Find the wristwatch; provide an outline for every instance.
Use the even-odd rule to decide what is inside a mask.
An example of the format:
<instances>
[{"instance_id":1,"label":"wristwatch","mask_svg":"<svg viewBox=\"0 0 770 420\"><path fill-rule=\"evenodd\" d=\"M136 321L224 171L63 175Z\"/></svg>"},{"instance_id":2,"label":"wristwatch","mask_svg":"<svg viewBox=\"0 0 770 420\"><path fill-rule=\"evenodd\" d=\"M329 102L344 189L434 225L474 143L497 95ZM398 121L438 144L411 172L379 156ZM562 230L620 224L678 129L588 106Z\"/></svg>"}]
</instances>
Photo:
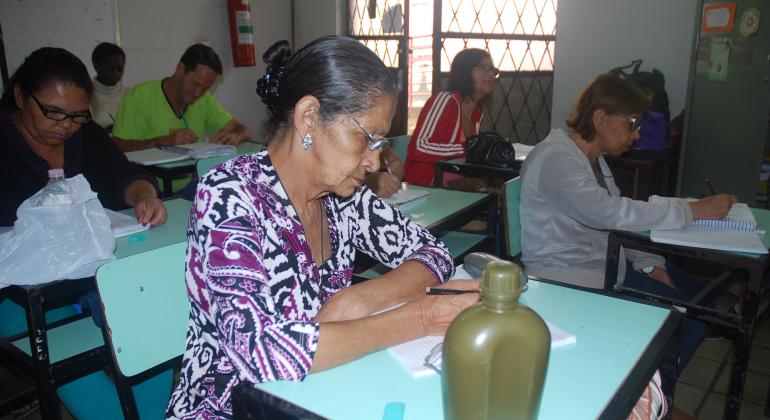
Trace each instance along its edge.
<instances>
[{"instance_id":1,"label":"wristwatch","mask_svg":"<svg viewBox=\"0 0 770 420\"><path fill-rule=\"evenodd\" d=\"M654 271L655 267L656 266L650 265L645 266L641 267L641 272L648 275L652 273Z\"/></svg>"}]
</instances>

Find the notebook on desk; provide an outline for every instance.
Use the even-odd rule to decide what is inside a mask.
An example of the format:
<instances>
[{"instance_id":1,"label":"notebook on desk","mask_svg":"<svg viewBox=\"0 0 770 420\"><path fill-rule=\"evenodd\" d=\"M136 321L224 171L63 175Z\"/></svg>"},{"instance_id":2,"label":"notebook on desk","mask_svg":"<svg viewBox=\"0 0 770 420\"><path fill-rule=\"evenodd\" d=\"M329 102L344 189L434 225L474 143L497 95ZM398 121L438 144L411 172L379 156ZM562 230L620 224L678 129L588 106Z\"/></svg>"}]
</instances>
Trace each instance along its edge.
<instances>
[{"instance_id":1,"label":"notebook on desk","mask_svg":"<svg viewBox=\"0 0 770 420\"><path fill-rule=\"evenodd\" d=\"M237 153L237 148L231 145L215 144L203 141L189 144L170 146L159 146L154 148L125 153L128 160L143 165L154 165L189 159L200 159L212 157L233 155Z\"/></svg>"},{"instance_id":2,"label":"notebook on desk","mask_svg":"<svg viewBox=\"0 0 770 420\"><path fill-rule=\"evenodd\" d=\"M443 342L443 336L427 336L388 348L389 353L415 378L432 374L436 372L425 364L425 359L435 347ZM551 335L551 349L573 344L577 342L575 334L565 331L549 321L545 320ZM473 277L464 270L462 264L456 268L456 272L453 279L470 279ZM437 368L441 368L441 360L439 354L438 361L433 363Z\"/></svg>"},{"instance_id":3,"label":"notebook on desk","mask_svg":"<svg viewBox=\"0 0 770 420\"><path fill-rule=\"evenodd\" d=\"M146 166L151 165L155 165L188 159L187 154L181 154L155 148L151 148L143 150L130 152L126 152L125 154L128 160L135 163Z\"/></svg>"},{"instance_id":4,"label":"notebook on desk","mask_svg":"<svg viewBox=\"0 0 770 420\"><path fill-rule=\"evenodd\" d=\"M389 197L383 198L383 202L384 201L392 206L400 205L412 202L424 197L428 195L429 191L421 190L399 189L396 193Z\"/></svg>"},{"instance_id":5,"label":"notebook on desk","mask_svg":"<svg viewBox=\"0 0 770 420\"><path fill-rule=\"evenodd\" d=\"M754 216L749 207L744 203L735 203L725 218L721 220L700 220L685 228L673 230L652 230L650 237L653 242L737 252L743 252L763 254L767 254L768 250L762 242L759 233L756 229L757 224ZM650 196L649 202L668 202L668 197Z\"/></svg>"}]
</instances>

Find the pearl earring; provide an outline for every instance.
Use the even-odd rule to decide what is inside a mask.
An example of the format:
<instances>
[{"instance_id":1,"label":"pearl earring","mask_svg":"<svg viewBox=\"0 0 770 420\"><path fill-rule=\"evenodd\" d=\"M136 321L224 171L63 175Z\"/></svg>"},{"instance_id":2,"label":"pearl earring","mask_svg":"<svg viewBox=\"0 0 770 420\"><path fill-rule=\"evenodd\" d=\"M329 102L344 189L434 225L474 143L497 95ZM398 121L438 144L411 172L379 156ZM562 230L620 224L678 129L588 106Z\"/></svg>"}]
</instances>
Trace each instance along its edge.
<instances>
[{"instance_id":1,"label":"pearl earring","mask_svg":"<svg viewBox=\"0 0 770 420\"><path fill-rule=\"evenodd\" d=\"M312 144L313 142L312 137L310 133L308 133L303 136L302 140L302 146L303 150L308 150Z\"/></svg>"}]
</instances>

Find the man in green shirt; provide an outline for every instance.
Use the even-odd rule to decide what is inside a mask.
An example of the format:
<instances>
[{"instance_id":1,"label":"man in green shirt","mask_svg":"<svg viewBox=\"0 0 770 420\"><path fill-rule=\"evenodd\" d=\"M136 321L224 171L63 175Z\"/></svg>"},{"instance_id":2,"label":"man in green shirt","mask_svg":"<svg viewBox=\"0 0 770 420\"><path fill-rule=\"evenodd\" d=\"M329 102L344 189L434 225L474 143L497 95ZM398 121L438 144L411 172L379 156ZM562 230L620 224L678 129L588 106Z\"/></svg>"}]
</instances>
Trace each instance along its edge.
<instances>
[{"instance_id":1,"label":"man in green shirt","mask_svg":"<svg viewBox=\"0 0 770 420\"><path fill-rule=\"evenodd\" d=\"M203 138L208 133L215 133L207 140L211 143L236 145L251 138L250 130L231 116L209 92L217 77L222 74L222 66L219 57L210 47L200 44L194 44L186 50L172 75L162 80L145 82L129 90L122 99L118 109L113 130L113 137L124 152L147 149L161 145L173 145L193 143Z\"/></svg>"}]
</instances>

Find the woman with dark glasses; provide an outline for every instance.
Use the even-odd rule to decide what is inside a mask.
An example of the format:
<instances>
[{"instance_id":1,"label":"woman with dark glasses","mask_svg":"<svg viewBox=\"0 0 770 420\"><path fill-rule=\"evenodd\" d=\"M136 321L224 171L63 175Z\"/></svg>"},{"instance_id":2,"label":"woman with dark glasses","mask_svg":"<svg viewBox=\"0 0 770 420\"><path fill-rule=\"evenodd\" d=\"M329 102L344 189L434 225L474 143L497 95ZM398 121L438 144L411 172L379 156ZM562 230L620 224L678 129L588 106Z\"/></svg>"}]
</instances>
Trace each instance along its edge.
<instances>
[{"instance_id":1,"label":"woman with dark glasses","mask_svg":"<svg viewBox=\"0 0 770 420\"><path fill-rule=\"evenodd\" d=\"M479 295L427 296L424 288L447 281L454 271L451 255L434 236L377 197L364 183L365 174L379 170L380 154L395 111L397 90L383 62L361 42L345 37L323 37L292 54L286 41L275 44L262 56L268 67L256 90L268 108L266 151L233 159L209 171L200 180L189 224L186 279L191 307L187 341L179 382L171 398L167 413L168 418L231 418L230 394L238 383L304 379L306 375L345 363L377 350L426 335L442 334L456 314L477 301ZM353 260L360 251L395 269L380 277L351 286ZM478 289L478 281L458 281L449 287ZM376 315L371 315L404 301L404 306Z\"/></svg>"},{"instance_id":2,"label":"woman with dark glasses","mask_svg":"<svg viewBox=\"0 0 770 420\"><path fill-rule=\"evenodd\" d=\"M105 131L93 122L89 109L89 101L93 91L92 83L83 62L66 50L46 47L32 52L13 75L5 89L0 107L0 191L4 192L0 207L0 226L11 226L16 219L16 210L22 202L46 185L49 169L63 168L66 177L83 174L104 207L115 210L133 207L139 223L157 225L166 222L166 208L158 198L156 182L152 176L129 162Z\"/></svg>"},{"instance_id":3,"label":"woman with dark glasses","mask_svg":"<svg viewBox=\"0 0 770 420\"><path fill-rule=\"evenodd\" d=\"M737 198L731 195L718 195L693 202L681 199L672 204L652 203L621 197L603 155L617 156L630 149L639 134L642 116L648 105L646 97L632 85L606 73L597 77L578 97L574 111L566 122L570 130L555 129L529 154L522 167L521 175L523 179L521 196L522 258L527 274L584 287L601 289L604 285L608 234L609 229L631 230L680 229L698 219L719 219L725 216ZM618 282L633 288L688 301L703 288L698 282L666 261L663 257L625 249L627 263L621 263ZM685 365L706 333L706 326L701 322L686 320L679 369Z\"/></svg>"}]
</instances>

